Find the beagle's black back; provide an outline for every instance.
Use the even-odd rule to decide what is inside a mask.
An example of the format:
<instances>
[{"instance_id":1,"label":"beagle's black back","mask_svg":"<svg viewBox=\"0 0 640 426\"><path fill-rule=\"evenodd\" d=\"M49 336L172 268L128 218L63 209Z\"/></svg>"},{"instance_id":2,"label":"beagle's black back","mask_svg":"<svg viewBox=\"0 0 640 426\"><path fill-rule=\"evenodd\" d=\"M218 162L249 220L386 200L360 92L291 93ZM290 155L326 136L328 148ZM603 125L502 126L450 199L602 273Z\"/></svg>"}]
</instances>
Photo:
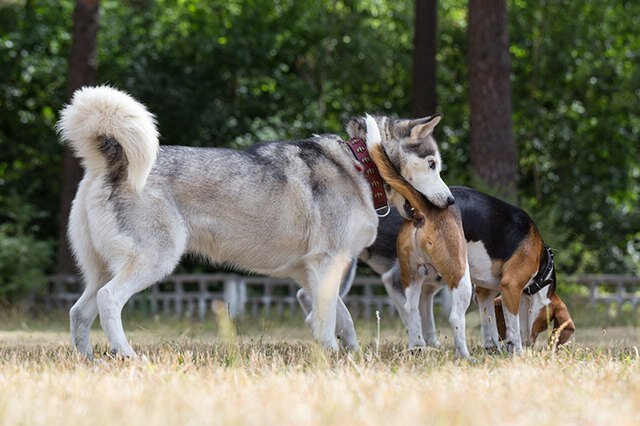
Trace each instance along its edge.
<instances>
[{"instance_id":1,"label":"beagle's black back","mask_svg":"<svg viewBox=\"0 0 640 426\"><path fill-rule=\"evenodd\" d=\"M506 261L512 256L522 241L530 235L531 229L536 227L531 218L521 209L492 196L473 189L461 186L454 186L450 188L456 200L454 207L458 208L461 213L465 237L467 241L482 241L491 259Z\"/></svg>"},{"instance_id":2,"label":"beagle's black back","mask_svg":"<svg viewBox=\"0 0 640 426\"><path fill-rule=\"evenodd\" d=\"M530 234L531 228L535 228L535 224L529 216L521 209L492 196L470 188L461 186L451 186L451 190L457 202L449 208L456 208L460 211L462 220L465 237L466 241L482 241L488 254L492 260L508 260L514 253L518 247ZM390 269L396 260L396 241L399 230L404 220L396 209L392 209L389 215L379 221L377 240L361 254L360 259L371 267L376 273L381 274ZM394 278L393 287L399 290L403 289L398 276ZM351 284L350 281L345 287L347 292ZM552 289L556 288L554 279Z\"/></svg>"}]
</instances>

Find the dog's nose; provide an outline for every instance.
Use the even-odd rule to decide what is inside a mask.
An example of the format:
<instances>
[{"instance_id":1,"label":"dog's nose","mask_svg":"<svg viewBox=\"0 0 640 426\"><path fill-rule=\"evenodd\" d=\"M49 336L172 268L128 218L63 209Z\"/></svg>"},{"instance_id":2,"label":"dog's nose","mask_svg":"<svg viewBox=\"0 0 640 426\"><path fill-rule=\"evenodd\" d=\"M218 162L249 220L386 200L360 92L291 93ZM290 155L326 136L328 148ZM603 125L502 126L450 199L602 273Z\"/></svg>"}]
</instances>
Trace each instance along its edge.
<instances>
[{"instance_id":1,"label":"dog's nose","mask_svg":"<svg viewBox=\"0 0 640 426\"><path fill-rule=\"evenodd\" d=\"M447 201L448 205L453 205L455 202L455 198L452 196L448 196Z\"/></svg>"}]
</instances>

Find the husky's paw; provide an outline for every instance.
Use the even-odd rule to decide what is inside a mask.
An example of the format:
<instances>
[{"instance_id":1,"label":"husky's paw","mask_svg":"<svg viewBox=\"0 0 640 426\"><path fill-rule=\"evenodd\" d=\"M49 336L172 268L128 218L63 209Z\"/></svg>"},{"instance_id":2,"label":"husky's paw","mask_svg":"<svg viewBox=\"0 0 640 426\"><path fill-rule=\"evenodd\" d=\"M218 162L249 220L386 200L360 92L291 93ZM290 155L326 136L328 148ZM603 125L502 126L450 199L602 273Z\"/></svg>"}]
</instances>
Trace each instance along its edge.
<instances>
[{"instance_id":1,"label":"husky's paw","mask_svg":"<svg viewBox=\"0 0 640 426\"><path fill-rule=\"evenodd\" d=\"M411 337L409 339L409 349L425 348L427 345L424 339L420 334L419 336Z\"/></svg>"},{"instance_id":2,"label":"husky's paw","mask_svg":"<svg viewBox=\"0 0 640 426\"><path fill-rule=\"evenodd\" d=\"M507 353L514 355L520 355L522 352L522 346L519 342L515 343L511 341L505 341L504 343L504 347Z\"/></svg>"},{"instance_id":3,"label":"husky's paw","mask_svg":"<svg viewBox=\"0 0 640 426\"><path fill-rule=\"evenodd\" d=\"M440 348L442 345L438 338L436 336L430 337L425 336L425 341L427 346L429 347L436 348Z\"/></svg>"}]
</instances>

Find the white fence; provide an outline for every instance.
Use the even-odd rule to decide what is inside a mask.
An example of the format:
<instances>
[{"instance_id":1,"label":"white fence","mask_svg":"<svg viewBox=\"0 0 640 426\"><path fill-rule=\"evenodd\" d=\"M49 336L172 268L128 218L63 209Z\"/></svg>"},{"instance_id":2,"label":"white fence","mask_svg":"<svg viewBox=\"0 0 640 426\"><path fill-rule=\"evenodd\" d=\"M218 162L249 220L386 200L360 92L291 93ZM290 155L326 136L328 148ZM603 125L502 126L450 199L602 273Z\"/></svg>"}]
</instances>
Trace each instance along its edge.
<instances>
[{"instance_id":1,"label":"white fence","mask_svg":"<svg viewBox=\"0 0 640 426\"><path fill-rule=\"evenodd\" d=\"M155 314L172 315L203 320L211 315L211 303L216 300L225 301L232 316L247 315L253 317L264 315L282 318L298 314L300 310L296 297L297 286L293 281L232 274L184 274L171 276L134 297L129 304L129 309L145 311ZM570 282L584 287L583 301L593 306L616 307L620 312L626 305L637 315L640 304L640 277L620 275L584 275L570 278ZM345 302L354 318L372 319L378 310L384 317L394 317L398 314L378 277L356 277ZM68 309L80 296L81 286L79 277L74 275L57 275L51 277L48 291L43 300L47 307ZM447 292L440 292L435 303L447 305L449 301Z\"/></svg>"},{"instance_id":2,"label":"white fence","mask_svg":"<svg viewBox=\"0 0 640 426\"><path fill-rule=\"evenodd\" d=\"M273 316L282 318L296 314L300 311L296 296L298 286L290 280L232 274L182 274L171 276L132 298L129 309L148 311L154 314L168 314L205 320L211 313L211 302L218 300L225 302L232 316L245 315L256 317L260 315ZM345 301L353 317L361 318L372 318L377 310L384 315L393 317L397 314L379 278L375 277L356 277L350 292ZM73 275L57 275L51 277L48 291L44 298L45 307L68 309L79 298L81 291L80 277Z\"/></svg>"},{"instance_id":3,"label":"white fence","mask_svg":"<svg viewBox=\"0 0 640 426\"><path fill-rule=\"evenodd\" d=\"M637 316L640 305L640 277L631 275L601 274L603 275L583 275L570 278L570 282L583 286L589 292L585 298L592 307L602 306L607 307L615 307L618 312L621 312L627 305L633 314Z\"/></svg>"}]
</instances>

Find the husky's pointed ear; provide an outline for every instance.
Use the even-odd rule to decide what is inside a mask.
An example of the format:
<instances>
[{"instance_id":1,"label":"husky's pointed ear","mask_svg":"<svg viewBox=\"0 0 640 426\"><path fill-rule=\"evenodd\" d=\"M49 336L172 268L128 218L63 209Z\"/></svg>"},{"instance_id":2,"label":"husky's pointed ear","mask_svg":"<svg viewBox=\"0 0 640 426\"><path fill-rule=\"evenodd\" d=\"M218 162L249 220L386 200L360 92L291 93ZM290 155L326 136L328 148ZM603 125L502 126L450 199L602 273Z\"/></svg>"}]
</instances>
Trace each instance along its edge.
<instances>
[{"instance_id":1,"label":"husky's pointed ear","mask_svg":"<svg viewBox=\"0 0 640 426\"><path fill-rule=\"evenodd\" d=\"M411 139L423 139L428 137L432 133L435 126L439 123L442 118L442 114L437 114L420 120L420 123L414 126L411 131Z\"/></svg>"},{"instance_id":2,"label":"husky's pointed ear","mask_svg":"<svg viewBox=\"0 0 640 426\"><path fill-rule=\"evenodd\" d=\"M369 149L371 149L375 146L381 144L381 136L378 125L376 121L373 117L366 113L365 121L366 125L366 144Z\"/></svg>"},{"instance_id":3,"label":"husky's pointed ear","mask_svg":"<svg viewBox=\"0 0 640 426\"><path fill-rule=\"evenodd\" d=\"M351 138L359 137L365 139L365 120L361 117L355 117L357 118L352 118L347 122L345 127L348 135Z\"/></svg>"}]
</instances>

